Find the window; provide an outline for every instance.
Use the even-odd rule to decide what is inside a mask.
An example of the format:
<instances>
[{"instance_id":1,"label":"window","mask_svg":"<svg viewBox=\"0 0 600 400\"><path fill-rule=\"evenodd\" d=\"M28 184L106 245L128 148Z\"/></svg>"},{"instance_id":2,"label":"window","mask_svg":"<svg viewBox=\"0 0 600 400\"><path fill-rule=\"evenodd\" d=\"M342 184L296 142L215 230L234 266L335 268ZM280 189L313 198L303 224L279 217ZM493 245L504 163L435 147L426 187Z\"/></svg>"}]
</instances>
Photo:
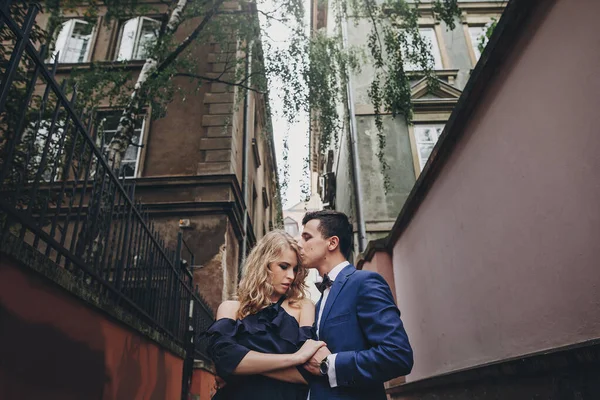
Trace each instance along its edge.
<instances>
[{"instance_id":1,"label":"window","mask_svg":"<svg viewBox=\"0 0 600 400\"><path fill-rule=\"evenodd\" d=\"M424 28L419 28L419 32L424 42L428 43L431 47L430 49L433 60L433 69L443 69L443 67L440 50L435 31L435 29L431 27L422 27ZM411 71L420 70L421 68L419 65L411 61L407 61L404 65L405 71ZM413 41L409 35L406 40L410 43Z\"/></svg>"},{"instance_id":2,"label":"window","mask_svg":"<svg viewBox=\"0 0 600 400\"><path fill-rule=\"evenodd\" d=\"M284 230L293 237L295 237L299 235L299 230L298 223L290 217L286 217L284 221Z\"/></svg>"},{"instance_id":3,"label":"window","mask_svg":"<svg viewBox=\"0 0 600 400\"><path fill-rule=\"evenodd\" d=\"M420 171L423 169L428 159L444 128L444 125L414 125L414 132Z\"/></svg>"},{"instance_id":4,"label":"window","mask_svg":"<svg viewBox=\"0 0 600 400\"><path fill-rule=\"evenodd\" d=\"M265 189L263 186L262 191L263 206L266 210L270 205L269 198L266 188Z\"/></svg>"},{"instance_id":5,"label":"window","mask_svg":"<svg viewBox=\"0 0 600 400\"><path fill-rule=\"evenodd\" d=\"M487 44L488 39L485 33L487 28L484 26L469 26L468 30L471 42L476 59L479 60L481 53L479 49L479 45L482 37L484 41L484 45Z\"/></svg>"},{"instance_id":6,"label":"window","mask_svg":"<svg viewBox=\"0 0 600 400\"><path fill-rule=\"evenodd\" d=\"M252 210L251 219L255 225L256 222L255 220L257 217L257 200L258 196L257 193L256 188L253 184L252 204Z\"/></svg>"},{"instance_id":7,"label":"window","mask_svg":"<svg viewBox=\"0 0 600 400\"><path fill-rule=\"evenodd\" d=\"M138 118L134 130L134 134L132 138L132 143L128 148L122 160L121 168L124 173L125 177L136 177L138 173L142 142L145 122L145 118ZM97 136L103 151L106 154L110 142L117 130L122 111L111 111L109 112L102 112L98 114L98 127L102 123L103 130Z\"/></svg>"},{"instance_id":8,"label":"window","mask_svg":"<svg viewBox=\"0 0 600 400\"><path fill-rule=\"evenodd\" d=\"M87 62L90 52L92 35L94 30L93 24L82 20L74 19L70 19L62 24L57 36L55 46L55 50L47 62L53 62L58 53L58 63L80 63Z\"/></svg>"},{"instance_id":9,"label":"window","mask_svg":"<svg viewBox=\"0 0 600 400\"><path fill-rule=\"evenodd\" d=\"M61 179L64 161L62 158L64 150L64 146L65 122L63 118L56 121L54 126L52 126L51 120L40 120L39 125L34 124L28 128L26 134L28 138L33 137L34 143L32 150L32 155L31 162L28 166L31 181L41 168L41 179L46 182L57 181ZM52 129L52 135L49 134Z\"/></svg>"},{"instance_id":10,"label":"window","mask_svg":"<svg viewBox=\"0 0 600 400\"><path fill-rule=\"evenodd\" d=\"M256 169L257 168L261 165L260 155L256 138L252 138L251 142L252 150L254 157Z\"/></svg>"},{"instance_id":11,"label":"window","mask_svg":"<svg viewBox=\"0 0 600 400\"><path fill-rule=\"evenodd\" d=\"M149 51L156 42L161 24L158 20L146 17L138 17L128 20L123 24L116 58L118 61L129 60L142 60L146 58Z\"/></svg>"}]
</instances>

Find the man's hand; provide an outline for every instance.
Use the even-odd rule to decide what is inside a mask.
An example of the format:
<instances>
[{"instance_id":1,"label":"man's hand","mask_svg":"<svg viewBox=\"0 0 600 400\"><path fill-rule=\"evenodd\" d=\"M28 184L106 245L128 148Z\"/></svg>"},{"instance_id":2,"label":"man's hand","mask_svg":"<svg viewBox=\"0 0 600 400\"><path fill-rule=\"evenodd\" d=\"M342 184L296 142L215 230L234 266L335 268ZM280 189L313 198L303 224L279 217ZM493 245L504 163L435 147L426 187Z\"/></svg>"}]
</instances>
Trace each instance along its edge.
<instances>
[{"instance_id":1,"label":"man's hand","mask_svg":"<svg viewBox=\"0 0 600 400\"><path fill-rule=\"evenodd\" d=\"M218 390L226 386L226 382L221 377L217 376L215 376L215 384L214 389L217 390Z\"/></svg>"},{"instance_id":2,"label":"man's hand","mask_svg":"<svg viewBox=\"0 0 600 400\"><path fill-rule=\"evenodd\" d=\"M325 346L319 349L308 362L304 363L304 368L313 375L320 376L320 364L324 358L331 354L330 350Z\"/></svg>"}]
</instances>

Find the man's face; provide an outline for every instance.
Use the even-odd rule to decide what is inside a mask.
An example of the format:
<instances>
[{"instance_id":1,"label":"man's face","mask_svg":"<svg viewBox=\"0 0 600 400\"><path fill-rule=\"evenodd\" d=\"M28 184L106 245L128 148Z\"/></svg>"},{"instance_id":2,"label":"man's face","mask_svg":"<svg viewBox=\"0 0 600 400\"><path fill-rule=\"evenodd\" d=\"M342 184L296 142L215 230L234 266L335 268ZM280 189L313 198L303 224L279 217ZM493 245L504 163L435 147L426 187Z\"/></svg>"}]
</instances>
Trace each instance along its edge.
<instances>
[{"instance_id":1,"label":"man's face","mask_svg":"<svg viewBox=\"0 0 600 400\"><path fill-rule=\"evenodd\" d=\"M301 249L302 263L305 268L317 268L327 259L329 240L323 237L321 233L318 229L320 222L318 219L314 219L307 222L304 226L299 244Z\"/></svg>"}]
</instances>

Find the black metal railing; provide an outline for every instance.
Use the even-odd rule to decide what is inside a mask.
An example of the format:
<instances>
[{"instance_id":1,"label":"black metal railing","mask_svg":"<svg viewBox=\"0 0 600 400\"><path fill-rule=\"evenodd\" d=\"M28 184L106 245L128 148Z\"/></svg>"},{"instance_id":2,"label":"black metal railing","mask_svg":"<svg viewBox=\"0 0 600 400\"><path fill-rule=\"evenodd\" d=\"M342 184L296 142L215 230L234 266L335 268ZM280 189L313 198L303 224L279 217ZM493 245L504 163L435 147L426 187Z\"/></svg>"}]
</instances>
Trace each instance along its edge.
<instances>
[{"instance_id":1,"label":"black metal railing","mask_svg":"<svg viewBox=\"0 0 600 400\"><path fill-rule=\"evenodd\" d=\"M98 146L98 139L93 131L94 113L79 108L77 104L77 90L55 80L56 64L45 64L45 48L31 40L38 8L34 4L17 16L3 0L0 4L0 44L2 48L0 60L0 241L28 247L44 255L59 267L63 268L91 287L102 303L117 305L159 330L175 342L186 347L190 329L208 326L213 320L212 312L193 287L191 274L181 266L181 247L176 251L167 249L143 205L135 201L135 182L119 175L106 160ZM202 347L197 347L198 355L204 355Z\"/></svg>"},{"instance_id":2,"label":"black metal railing","mask_svg":"<svg viewBox=\"0 0 600 400\"><path fill-rule=\"evenodd\" d=\"M187 243L183 238L182 232L178 232L178 245L177 250L181 255L181 259L182 265L188 268L195 266L195 255L194 253Z\"/></svg>"}]
</instances>

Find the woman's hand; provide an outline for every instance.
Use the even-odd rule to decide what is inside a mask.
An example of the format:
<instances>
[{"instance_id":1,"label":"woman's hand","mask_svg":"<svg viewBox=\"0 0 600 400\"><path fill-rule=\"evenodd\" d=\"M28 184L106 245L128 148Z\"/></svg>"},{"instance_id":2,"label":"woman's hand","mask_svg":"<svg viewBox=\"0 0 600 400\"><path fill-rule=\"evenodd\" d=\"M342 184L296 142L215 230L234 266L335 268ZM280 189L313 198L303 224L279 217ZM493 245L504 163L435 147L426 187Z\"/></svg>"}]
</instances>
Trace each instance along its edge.
<instances>
[{"instance_id":1,"label":"woman's hand","mask_svg":"<svg viewBox=\"0 0 600 400\"><path fill-rule=\"evenodd\" d=\"M315 353L322 347L326 346L326 343L322 341L316 341L309 338L304 344L294 355L298 360L298 364L303 364L312 358Z\"/></svg>"}]
</instances>

